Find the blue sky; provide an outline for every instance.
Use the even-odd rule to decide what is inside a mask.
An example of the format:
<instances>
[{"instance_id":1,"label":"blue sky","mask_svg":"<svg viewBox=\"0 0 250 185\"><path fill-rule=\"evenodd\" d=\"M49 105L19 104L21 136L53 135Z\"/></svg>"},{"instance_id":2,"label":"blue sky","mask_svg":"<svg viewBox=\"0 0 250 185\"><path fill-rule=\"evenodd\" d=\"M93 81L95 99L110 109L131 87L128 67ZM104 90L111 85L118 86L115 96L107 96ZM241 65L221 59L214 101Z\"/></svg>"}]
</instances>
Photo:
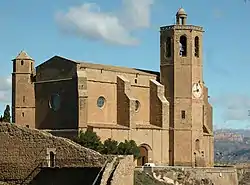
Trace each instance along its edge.
<instances>
[{"instance_id":1,"label":"blue sky","mask_svg":"<svg viewBox=\"0 0 250 185\"><path fill-rule=\"evenodd\" d=\"M4 111L4 107L10 100L10 77L12 70L12 60L21 50L25 50L39 64L54 55L59 55L74 59L92 61L99 63L155 70L159 71L159 26L173 24L176 12L181 5L188 14L188 23L205 27L203 56L205 84L209 87L210 100L214 107L214 123L216 127L245 128L250 127L250 118L247 113L250 108L250 88L248 84L250 64L250 57L248 47L250 28L249 24L250 14L250 2L246 3L242 0L233 1L219 0L139 0L129 0L125 3L121 0L59 0L50 1L46 0L41 1L27 0L18 1L0 0L0 59L1 63L0 74L0 111Z\"/></svg>"}]
</instances>

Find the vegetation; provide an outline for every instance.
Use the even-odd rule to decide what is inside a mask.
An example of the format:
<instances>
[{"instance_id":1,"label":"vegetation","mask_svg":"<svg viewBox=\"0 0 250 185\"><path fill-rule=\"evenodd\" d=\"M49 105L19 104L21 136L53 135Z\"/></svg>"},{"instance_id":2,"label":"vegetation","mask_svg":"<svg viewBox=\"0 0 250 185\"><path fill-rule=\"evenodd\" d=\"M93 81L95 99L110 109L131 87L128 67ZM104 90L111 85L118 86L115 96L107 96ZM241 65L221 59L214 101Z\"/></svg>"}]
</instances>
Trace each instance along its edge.
<instances>
[{"instance_id":1,"label":"vegetation","mask_svg":"<svg viewBox=\"0 0 250 185\"><path fill-rule=\"evenodd\" d=\"M4 111L4 115L2 116L1 114L0 119L1 122L5 122L10 123L11 121L10 106L8 105L6 105L6 107Z\"/></svg>"},{"instance_id":2,"label":"vegetation","mask_svg":"<svg viewBox=\"0 0 250 185\"><path fill-rule=\"evenodd\" d=\"M89 148L98 152L102 152L103 148L103 145L100 139L100 137L98 137L96 133L89 130L88 130L85 132L80 131L79 135L74 140L74 141L83 146L87 148Z\"/></svg>"},{"instance_id":3,"label":"vegetation","mask_svg":"<svg viewBox=\"0 0 250 185\"><path fill-rule=\"evenodd\" d=\"M119 153L118 150L118 142L110 138L106 140L105 140L103 144L103 148L102 153L105 154L111 154L115 155Z\"/></svg>"},{"instance_id":4,"label":"vegetation","mask_svg":"<svg viewBox=\"0 0 250 185\"><path fill-rule=\"evenodd\" d=\"M109 138L102 143L99 136L94 132L90 130L88 130L84 132L80 131L79 135L74 139L75 142L87 148L94 150L103 154L118 155L133 155L135 159L140 157L140 153L139 148L135 142L134 140L126 140L123 142L118 142Z\"/></svg>"},{"instance_id":5,"label":"vegetation","mask_svg":"<svg viewBox=\"0 0 250 185\"><path fill-rule=\"evenodd\" d=\"M140 157L140 153L139 149L134 140L125 140L125 142L120 142L118 146L118 154L123 155L134 155L134 156L136 159Z\"/></svg>"},{"instance_id":6,"label":"vegetation","mask_svg":"<svg viewBox=\"0 0 250 185\"><path fill-rule=\"evenodd\" d=\"M248 163L250 159L250 145L247 143L235 141L223 141L215 140L215 149L214 147L215 155L215 162L217 163L231 165L229 164L244 163Z\"/></svg>"}]
</instances>

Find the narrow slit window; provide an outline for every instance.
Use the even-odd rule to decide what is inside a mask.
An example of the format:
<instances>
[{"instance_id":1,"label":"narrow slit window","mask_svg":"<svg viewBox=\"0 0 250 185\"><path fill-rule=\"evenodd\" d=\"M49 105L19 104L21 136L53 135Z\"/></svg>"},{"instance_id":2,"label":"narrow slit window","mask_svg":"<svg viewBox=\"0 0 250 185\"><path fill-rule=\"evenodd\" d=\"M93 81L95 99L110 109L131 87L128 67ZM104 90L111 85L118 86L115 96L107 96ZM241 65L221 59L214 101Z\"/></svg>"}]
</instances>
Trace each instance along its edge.
<instances>
[{"instance_id":1,"label":"narrow slit window","mask_svg":"<svg viewBox=\"0 0 250 185\"><path fill-rule=\"evenodd\" d=\"M55 155L52 151L49 153L50 163L50 167L55 167Z\"/></svg>"},{"instance_id":2,"label":"narrow slit window","mask_svg":"<svg viewBox=\"0 0 250 185\"><path fill-rule=\"evenodd\" d=\"M33 63L31 63L31 73L33 70Z\"/></svg>"},{"instance_id":3,"label":"narrow slit window","mask_svg":"<svg viewBox=\"0 0 250 185\"><path fill-rule=\"evenodd\" d=\"M195 57L199 58L197 57L199 57L199 51L200 53L199 49L200 51L199 46L199 38L197 35L195 38Z\"/></svg>"},{"instance_id":4,"label":"narrow slit window","mask_svg":"<svg viewBox=\"0 0 250 185\"><path fill-rule=\"evenodd\" d=\"M23 59L22 61L21 59L21 65L25 64L24 63Z\"/></svg>"},{"instance_id":5,"label":"narrow slit window","mask_svg":"<svg viewBox=\"0 0 250 185\"><path fill-rule=\"evenodd\" d=\"M182 110L181 113L181 118L184 119L186 118L186 114L184 110Z\"/></svg>"},{"instance_id":6,"label":"narrow slit window","mask_svg":"<svg viewBox=\"0 0 250 185\"><path fill-rule=\"evenodd\" d=\"M22 117L24 117L24 112L22 112Z\"/></svg>"},{"instance_id":7,"label":"narrow slit window","mask_svg":"<svg viewBox=\"0 0 250 185\"><path fill-rule=\"evenodd\" d=\"M25 103L25 96L23 96L23 103Z\"/></svg>"}]
</instances>

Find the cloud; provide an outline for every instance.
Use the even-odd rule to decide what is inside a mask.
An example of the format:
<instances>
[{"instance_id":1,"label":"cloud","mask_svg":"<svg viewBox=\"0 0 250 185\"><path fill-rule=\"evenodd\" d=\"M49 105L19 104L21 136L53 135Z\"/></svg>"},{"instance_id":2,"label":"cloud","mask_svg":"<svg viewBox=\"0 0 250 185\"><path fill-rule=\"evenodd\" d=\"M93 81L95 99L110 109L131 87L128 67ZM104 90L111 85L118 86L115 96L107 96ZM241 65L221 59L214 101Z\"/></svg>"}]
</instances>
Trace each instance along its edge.
<instances>
[{"instance_id":1,"label":"cloud","mask_svg":"<svg viewBox=\"0 0 250 185\"><path fill-rule=\"evenodd\" d=\"M154 2L154 0L123 0L124 7L123 12L123 14L120 19L123 24L128 29L148 28L150 26L150 22L151 6Z\"/></svg>"},{"instance_id":2,"label":"cloud","mask_svg":"<svg viewBox=\"0 0 250 185\"><path fill-rule=\"evenodd\" d=\"M135 31L142 28L146 28L150 26L150 14L151 6L154 0L123 0L122 6L120 11L116 12L102 12L100 6L95 3L85 3L80 6L71 7L67 12L58 12L55 17L58 25L60 29L63 33L74 35L80 37L95 40L103 40L109 43L124 45L134 45L139 43L138 39L133 36L133 31Z\"/></svg>"},{"instance_id":3,"label":"cloud","mask_svg":"<svg viewBox=\"0 0 250 185\"><path fill-rule=\"evenodd\" d=\"M212 99L210 100L214 107L216 107L222 110L222 116L225 122L230 121L237 121L235 120L242 121L250 121L250 97L249 95L239 94L233 94L229 95L222 95L218 97L214 98L210 98Z\"/></svg>"},{"instance_id":4,"label":"cloud","mask_svg":"<svg viewBox=\"0 0 250 185\"><path fill-rule=\"evenodd\" d=\"M7 77L0 77L0 103L9 103L11 100L11 88L12 88L11 84L12 80L11 81L11 76Z\"/></svg>"}]
</instances>

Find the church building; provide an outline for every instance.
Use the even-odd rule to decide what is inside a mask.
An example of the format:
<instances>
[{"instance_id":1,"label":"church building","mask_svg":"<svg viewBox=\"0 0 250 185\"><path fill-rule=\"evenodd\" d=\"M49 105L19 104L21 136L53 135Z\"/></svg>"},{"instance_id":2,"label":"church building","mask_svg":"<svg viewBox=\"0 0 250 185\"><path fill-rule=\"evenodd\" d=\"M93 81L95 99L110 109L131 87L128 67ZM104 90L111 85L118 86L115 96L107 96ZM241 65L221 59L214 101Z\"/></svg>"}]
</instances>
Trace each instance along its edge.
<instances>
[{"instance_id":1,"label":"church building","mask_svg":"<svg viewBox=\"0 0 250 185\"><path fill-rule=\"evenodd\" d=\"M67 137L75 136L80 130L93 130L103 140L110 138L118 141L133 140L140 146L141 158L136 162L139 166L149 162L162 165L195 166L213 166L214 156L214 146L212 120L212 108L208 101L208 90L203 81L202 49L203 45L203 27L187 24L187 15L182 7L176 13L176 24L160 27L160 72L90 63L79 61L58 56L53 57L34 68L35 62L25 51L21 51L13 61L12 86L12 107L13 123L37 129L47 130L56 135Z\"/></svg>"}]
</instances>

